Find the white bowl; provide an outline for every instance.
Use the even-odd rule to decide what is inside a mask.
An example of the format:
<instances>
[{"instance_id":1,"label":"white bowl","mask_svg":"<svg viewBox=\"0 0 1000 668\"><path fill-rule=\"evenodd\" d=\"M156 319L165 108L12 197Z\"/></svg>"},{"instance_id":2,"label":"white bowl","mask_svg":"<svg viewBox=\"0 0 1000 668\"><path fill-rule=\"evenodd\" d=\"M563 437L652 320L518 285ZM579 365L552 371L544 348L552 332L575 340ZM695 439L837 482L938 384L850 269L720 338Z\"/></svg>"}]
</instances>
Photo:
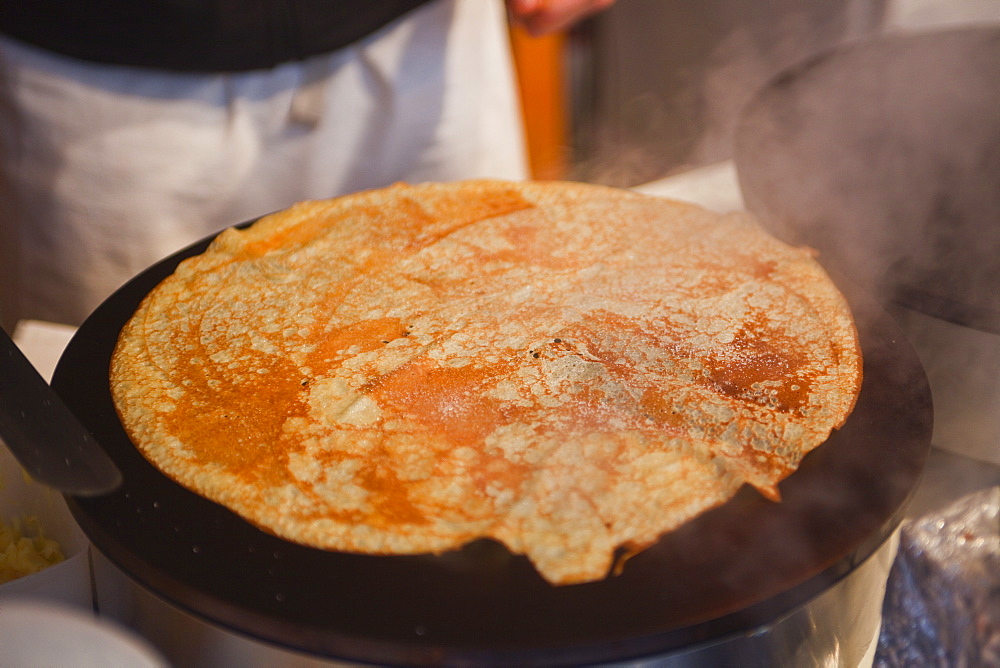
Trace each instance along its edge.
<instances>
[{"instance_id":1,"label":"white bowl","mask_svg":"<svg viewBox=\"0 0 1000 668\"><path fill-rule=\"evenodd\" d=\"M11 668L46 666L73 666L77 668L107 668L111 666L127 666L139 668L168 666L167 662L145 641L120 626L79 609L56 603L25 599L0 601L0 666Z\"/></svg>"}]
</instances>

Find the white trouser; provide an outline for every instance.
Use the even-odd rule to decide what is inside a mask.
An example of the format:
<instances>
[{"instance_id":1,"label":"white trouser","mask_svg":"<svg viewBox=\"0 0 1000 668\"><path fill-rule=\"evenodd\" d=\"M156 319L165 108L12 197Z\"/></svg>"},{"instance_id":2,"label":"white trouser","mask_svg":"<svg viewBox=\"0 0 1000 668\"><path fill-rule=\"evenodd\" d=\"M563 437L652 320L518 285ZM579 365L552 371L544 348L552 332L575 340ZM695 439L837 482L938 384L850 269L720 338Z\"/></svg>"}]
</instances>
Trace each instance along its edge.
<instances>
[{"instance_id":1,"label":"white trouser","mask_svg":"<svg viewBox=\"0 0 1000 668\"><path fill-rule=\"evenodd\" d=\"M408 14L359 43L335 53L267 70L209 75L163 72L90 63L57 56L8 40L0 40L0 323L9 328L21 317L76 324L127 279L164 256L223 228L306 199L322 198L392 183L484 177L519 179L527 176L523 137L502 4L477 0L440 0Z\"/></svg>"}]
</instances>

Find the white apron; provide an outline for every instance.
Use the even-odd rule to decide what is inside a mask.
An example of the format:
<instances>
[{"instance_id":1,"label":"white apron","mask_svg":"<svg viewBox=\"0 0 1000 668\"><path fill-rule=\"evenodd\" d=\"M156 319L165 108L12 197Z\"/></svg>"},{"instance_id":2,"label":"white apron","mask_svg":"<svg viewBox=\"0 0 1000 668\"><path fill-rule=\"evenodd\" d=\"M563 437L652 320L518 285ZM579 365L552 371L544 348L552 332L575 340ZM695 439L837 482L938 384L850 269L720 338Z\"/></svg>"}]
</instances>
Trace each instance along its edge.
<instances>
[{"instance_id":1,"label":"white apron","mask_svg":"<svg viewBox=\"0 0 1000 668\"><path fill-rule=\"evenodd\" d=\"M440 0L417 9L355 45L330 54L268 70L208 75L164 72L90 63L55 55L6 39L0 39L0 324L9 329L21 317L78 325L102 300L132 276L166 255L223 228L306 199L327 197L396 182L488 177L522 179L527 173L522 130L502 3L479 0Z\"/></svg>"}]
</instances>

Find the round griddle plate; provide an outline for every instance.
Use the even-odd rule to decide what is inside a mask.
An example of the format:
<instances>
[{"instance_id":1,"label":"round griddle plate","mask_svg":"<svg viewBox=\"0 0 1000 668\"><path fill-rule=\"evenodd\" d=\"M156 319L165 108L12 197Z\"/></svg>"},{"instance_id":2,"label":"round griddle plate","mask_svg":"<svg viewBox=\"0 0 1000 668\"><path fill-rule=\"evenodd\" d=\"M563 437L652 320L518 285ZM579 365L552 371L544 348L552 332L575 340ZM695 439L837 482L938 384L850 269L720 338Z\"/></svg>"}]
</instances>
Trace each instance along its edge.
<instances>
[{"instance_id":1,"label":"round griddle plate","mask_svg":"<svg viewBox=\"0 0 1000 668\"><path fill-rule=\"evenodd\" d=\"M484 539L440 556L372 556L323 551L291 543L258 530L224 508L180 487L146 462L123 431L110 397L108 364L119 332L145 295L184 258L205 250L207 240L162 261L124 286L93 313L71 340L54 374L53 385L123 471L124 486L107 497L67 499L74 516L94 545L130 577L162 598L214 624L319 656L384 664L459 662L542 664L596 662L657 654L750 630L804 604L866 559L897 526L929 452L932 415L929 390L920 362L889 317L863 293L851 294L865 355L865 382L855 410L844 426L804 459L800 469L780 485L783 501L774 504L745 486L730 502L699 517L627 561L621 574L593 584L553 587L540 578L525 557L513 556L499 544Z\"/></svg>"}]
</instances>

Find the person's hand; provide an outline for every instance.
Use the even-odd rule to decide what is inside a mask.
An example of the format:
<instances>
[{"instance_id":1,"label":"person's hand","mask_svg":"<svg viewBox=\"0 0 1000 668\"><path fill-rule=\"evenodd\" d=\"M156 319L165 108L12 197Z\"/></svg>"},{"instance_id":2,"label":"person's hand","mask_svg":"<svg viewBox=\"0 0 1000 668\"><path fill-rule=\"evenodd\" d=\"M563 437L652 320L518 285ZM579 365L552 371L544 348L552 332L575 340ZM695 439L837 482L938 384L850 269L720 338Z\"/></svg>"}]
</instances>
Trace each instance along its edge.
<instances>
[{"instance_id":1,"label":"person's hand","mask_svg":"<svg viewBox=\"0 0 1000 668\"><path fill-rule=\"evenodd\" d=\"M505 0L513 24L523 28L531 34L536 36L561 30L569 27L581 19L605 9L613 4L616 0Z\"/></svg>"}]
</instances>

